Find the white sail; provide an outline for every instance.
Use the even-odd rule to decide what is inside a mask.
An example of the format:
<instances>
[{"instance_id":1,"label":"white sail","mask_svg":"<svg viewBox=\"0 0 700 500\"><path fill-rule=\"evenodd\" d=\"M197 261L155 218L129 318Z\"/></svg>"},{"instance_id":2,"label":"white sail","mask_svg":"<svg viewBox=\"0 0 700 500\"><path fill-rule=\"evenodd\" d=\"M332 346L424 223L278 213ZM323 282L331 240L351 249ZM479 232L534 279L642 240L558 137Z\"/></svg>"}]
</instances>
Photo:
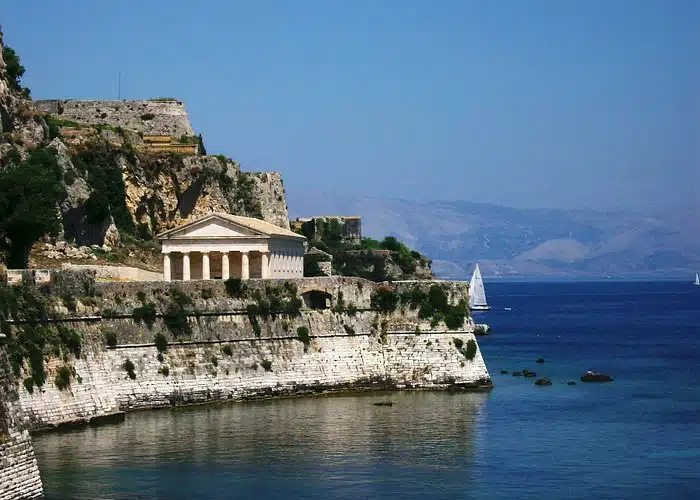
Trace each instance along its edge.
<instances>
[{"instance_id":1,"label":"white sail","mask_svg":"<svg viewBox=\"0 0 700 500\"><path fill-rule=\"evenodd\" d=\"M700 285L700 277L698 273L696 273L695 284L696 285Z\"/></svg>"},{"instance_id":2,"label":"white sail","mask_svg":"<svg viewBox=\"0 0 700 500\"><path fill-rule=\"evenodd\" d=\"M470 281L470 299L469 304L471 309L477 310L481 309L482 310L489 309L486 298L483 282L478 264L477 264Z\"/></svg>"}]
</instances>

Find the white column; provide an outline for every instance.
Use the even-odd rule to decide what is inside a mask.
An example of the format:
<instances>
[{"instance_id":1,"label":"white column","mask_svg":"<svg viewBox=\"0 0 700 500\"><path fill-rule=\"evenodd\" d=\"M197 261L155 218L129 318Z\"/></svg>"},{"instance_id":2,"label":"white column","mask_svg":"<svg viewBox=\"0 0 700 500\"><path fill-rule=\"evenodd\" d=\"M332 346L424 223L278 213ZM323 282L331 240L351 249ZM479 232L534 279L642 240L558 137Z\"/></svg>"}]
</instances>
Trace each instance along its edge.
<instances>
[{"instance_id":1,"label":"white column","mask_svg":"<svg viewBox=\"0 0 700 500\"><path fill-rule=\"evenodd\" d=\"M183 281L189 281L190 279L190 256L189 252L184 252L182 253L183 265Z\"/></svg>"},{"instance_id":2,"label":"white column","mask_svg":"<svg viewBox=\"0 0 700 500\"><path fill-rule=\"evenodd\" d=\"M225 280L229 279L230 275L229 253L225 250L222 254L222 279Z\"/></svg>"},{"instance_id":3,"label":"white column","mask_svg":"<svg viewBox=\"0 0 700 500\"><path fill-rule=\"evenodd\" d=\"M202 279L205 280L209 280L210 278L210 267L209 252L202 252Z\"/></svg>"},{"instance_id":4,"label":"white column","mask_svg":"<svg viewBox=\"0 0 700 500\"><path fill-rule=\"evenodd\" d=\"M268 254L267 252L263 252L262 254L261 252L261 275L262 279L268 279L269 277L269 269Z\"/></svg>"},{"instance_id":5,"label":"white column","mask_svg":"<svg viewBox=\"0 0 700 500\"><path fill-rule=\"evenodd\" d=\"M164 253L163 256L163 268L164 280L170 282L171 280L171 267L170 254L168 253Z\"/></svg>"},{"instance_id":6,"label":"white column","mask_svg":"<svg viewBox=\"0 0 700 500\"><path fill-rule=\"evenodd\" d=\"M245 252L240 252L241 254L241 279L245 280L249 279L249 255L247 251Z\"/></svg>"}]
</instances>

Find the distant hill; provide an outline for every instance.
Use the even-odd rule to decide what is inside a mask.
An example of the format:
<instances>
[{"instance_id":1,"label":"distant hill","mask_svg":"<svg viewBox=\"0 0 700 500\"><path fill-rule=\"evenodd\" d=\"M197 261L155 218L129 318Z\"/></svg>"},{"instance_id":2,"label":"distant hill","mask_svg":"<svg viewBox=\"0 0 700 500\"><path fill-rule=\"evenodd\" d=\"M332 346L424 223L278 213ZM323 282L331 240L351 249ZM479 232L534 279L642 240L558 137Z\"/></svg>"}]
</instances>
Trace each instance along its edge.
<instances>
[{"instance_id":1,"label":"distant hill","mask_svg":"<svg viewBox=\"0 0 700 500\"><path fill-rule=\"evenodd\" d=\"M288 193L290 216L321 215L360 215L363 220L363 235L375 237L392 235L433 259L433 267L439 278L468 279L475 262L479 262L485 277L558 279L613 278L691 278L700 268L700 207L696 206L666 213L646 214L631 212L607 212L588 210L525 210L489 204L460 201L419 203L400 199L358 198L314 191Z\"/></svg>"}]
</instances>

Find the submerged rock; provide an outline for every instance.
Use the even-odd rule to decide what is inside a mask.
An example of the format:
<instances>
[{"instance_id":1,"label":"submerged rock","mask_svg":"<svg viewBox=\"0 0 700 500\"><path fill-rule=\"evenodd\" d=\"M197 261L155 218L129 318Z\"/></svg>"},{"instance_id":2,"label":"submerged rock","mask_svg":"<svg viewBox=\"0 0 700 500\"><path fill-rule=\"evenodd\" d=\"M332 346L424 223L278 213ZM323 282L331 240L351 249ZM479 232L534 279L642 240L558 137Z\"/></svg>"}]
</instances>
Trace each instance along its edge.
<instances>
[{"instance_id":1,"label":"submerged rock","mask_svg":"<svg viewBox=\"0 0 700 500\"><path fill-rule=\"evenodd\" d=\"M571 380L567 382L567 385L573 386L571 385L576 385L576 382Z\"/></svg>"},{"instance_id":2,"label":"submerged rock","mask_svg":"<svg viewBox=\"0 0 700 500\"><path fill-rule=\"evenodd\" d=\"M523 373L523 376L527 378L533 378L537 376L535 372L528 371Z\"/></svg>"},{"instance_id":3,"label":"submerged rock","mask_svg":"<svg viewBox=\"0 0 700 500\"><path fill-rule=\"evenodd\" d=\"M546 361L542 358L537 358L536 363L543 363Z\"/></svg>"},{"instance_id":4,"label":"submerged rock","mask_svg":"<svg viewBox=\"0 0 700 500\"><path fill-rule=\"evenodd\" d=\"M508 370L500 370L500 373L505 375L509 373Z\"/></svg>"},{"instance_id":5,"label":"submerged rock","mask_svg":"<svg viewBox=\"0 0 700 500\"><path fill-rule=\"evenodd\" d=\"M546 376L535 381L534 385L541 386L545 386L552 385L552 383Z\"/></svg>"},{"instance_id":6,"label":"submerged rock","mask_svg":"<svg viewBox=\"0 0 700 500\"><path fill-rule=\"evenodd\" d=\"M374 406L393 406L393 402L377 402L372 404L374 404Z\"/></svg>"},{"instance_id":7,"label":"submerged rock","mask_svg":"<svg viewBox=\"0 0 700 500\"><path fill-rule=\"evenodd\" d=\"M584 375L580 378L581 382L610 382L614 380L611 376L599 373L594 372L590 371Z\"/></svg>"},{"instance_id":8,"label":"submerged rock","mask_svg":"<svg viewBox=\"0 0 700 500\"><path fill-rule=\"evenodd\" d=\"M523 375L522 372L514 372L513 371L512 376L521 376Z\"/></svg>"}]
</instances>

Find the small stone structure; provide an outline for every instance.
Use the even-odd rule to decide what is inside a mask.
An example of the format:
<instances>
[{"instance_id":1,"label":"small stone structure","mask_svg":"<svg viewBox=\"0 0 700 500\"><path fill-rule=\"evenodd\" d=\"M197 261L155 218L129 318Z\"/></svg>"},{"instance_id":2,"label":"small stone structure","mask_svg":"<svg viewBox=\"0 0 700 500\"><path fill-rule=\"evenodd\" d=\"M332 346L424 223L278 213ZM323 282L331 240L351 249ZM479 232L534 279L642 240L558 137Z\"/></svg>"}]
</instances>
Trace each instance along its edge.
<instances>
[{"instance_id":1,"label":"small stone structure","mask_svg":"<svg viewBox=\"0 0 700 500\"><path fill-rule=\"evenodd\" d=\"M332 262L333 256L330 254L315 247L312 247L305 255L305 266L311 263L311 262L315 262L318 267L320 272L325 276L332 276Z\"/></svg>"},{"instance_id":2,"label":"small stone structure","mask_svg":"<svg viewBox=\"0 0 700 500\"><path fill-rule=\"evenodd\" d=\"M39 112L48 113L55 116L59 119L90 125L107 125L136 131L146 136L163 136L179 138L183 136L194 136L194 132L183 103L175 99L154 99L141 101L115 100L40 100L35 102L36 108Z\"/></svg>"},{"instance_id":3,"label":"small stone structure","mask_svg":"<svg viewBox=\"0 0 700 500\"><path fill-rule=\"evenodd\" d=\"M303 276L303 258L306 240L303 236L265 221L248 217L236 216L224 213L213 213L159 234L158 238L162 243L162 252L164 256L164 280L169 281L174 279L186 281L193 279L226 279L233 277L244 279L255 278L294 278ZM178 255L175 259L171 258L172 254Z\"/></svg>"},{"instance_id":4,"label":"small stone structure","mask_svg":"<svg viewBox=\"0 0 700 500\"><path fill-rule=\"evenodd\" d=\"M299 217L295 220L290 222L290 225L293 230L301 232L310 240L317 239L323 239L326 229L335 226L340 233L342 243L355 245L360 243L362 239L361 226L361 218L358 216L315 216L311 217Z\"/></svg>"},{"instance_id":5,"label":"small stone structure","mask_svg":"<svg viewBox=\"0 0 700 500\"><path fill-rule=\"evenodd\" d=\"M10 373L6 350L4 346L5 336L0 333L0 500L14 500L40 498L44 494L37 462L28 430L22 428L20 424L18 397L15 381Z\"/></svg>"}]
</instances>

